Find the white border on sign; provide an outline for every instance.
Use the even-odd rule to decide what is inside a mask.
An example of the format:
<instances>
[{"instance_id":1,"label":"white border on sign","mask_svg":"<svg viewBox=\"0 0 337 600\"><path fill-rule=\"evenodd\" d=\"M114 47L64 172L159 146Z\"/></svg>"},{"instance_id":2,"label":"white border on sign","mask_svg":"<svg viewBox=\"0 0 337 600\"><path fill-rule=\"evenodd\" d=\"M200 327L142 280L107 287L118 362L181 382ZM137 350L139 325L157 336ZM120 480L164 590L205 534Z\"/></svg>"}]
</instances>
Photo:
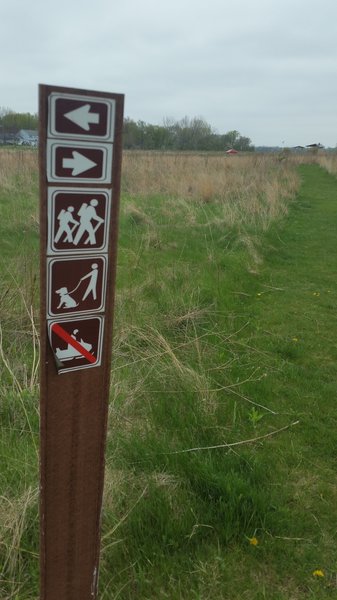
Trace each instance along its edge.
<instances>
[{"instance_id":1,"label":"white border on sign","mask_svg":"<svg viewBox=\"0 0 337 600\"><path fill-rule=\"evenodd\" d=\"M102 350L104 327L104 318L105 317L101 316L87 318L83 318L65 319L58 319L48 320L48 334L49 342L53 352L54 353L51 342L51 338L52 332L51 327L56 323L62 326L63 323L79 323L88 320L96 319L100 322L99 329L99 334L97 348L97 359L95 363L67 368L68 367L64 367L58 368L58 374L62 374L73 371L99 367L102 361Z\"/></svg>"},{"instance_id":2,"label":"white border on sign","mask_svg":"<svg viewBox=\"0 0 337 600\"><path fill-rule=\"evenodd\" d=\"M73 316L88 314L94 314L98 312L102 312L105 310L106 292L107 266L107 256L103 255L91 255L89 256L76 256L70 258L64 257L59 259L54 257L52 258L47 258L47 306L48 318L58 316L62 318L65 316ZM101 301L100 306L94 309L78 310L67 311L55 313L51 310L52 302L52 267L54 263L61 262L75 262L86 261L90 260L93 261L99 259L103 261L102 286ZM76 285L77 281L73 283Z\"/></svg>"},{"instance_id":3,"label":"white border on sign","mask_svg":"<svg viewBox=\"0 0 337 600\"><path fill-rule=\"evenodd\" d=\"M108 247L110 223L111 201L112 195L110 189L98 188L75 188L70 187L66 188L52 187L48 187L48 229L47 252L48 255L56 255L83 254L87 255L91 254L95 254L108 251ZM87 248L77 248L75 245L74 248L62 249L56 248L54 244L55 217L55 205L58 192L59 193L65 194L69 193L77 195L89 194L94 196L97 194L103 194L106 199L106 216L104 225L104 233L103 244L94 248L89 247Z\"/></svg>"},{"instance_id":4,"label":"white border on sign","mask_svg":"<svg viewBox=\"0 0 337 600\"><path fill-rule=\"evenodd\" d=\"M113 148L113 144L101 144L79 141L72 141L48 139L47 144L46 171L48 182L69 183L85 183L89 184L102 183L112 183L112 170ZM56 154L56 150L60 147L72 147L80 153L81 149L93 149L102 151L103 155L102 173L101 177L89 178L74 176L66 177L57 175L55 162Z\"/></svg>"},{"instance_id":5,"label":"white border on sign","mask_svg":"<svg viewBox=\"0 0 337 600\"><path fill-rule=\"evenodd\" d=\"M116 104L115 100L92 96L67 94L68 93L60 93L52 92L49 96L49 104L48 137L52 138L75 139L81 139L85 138L89 140L97 140L113 142L114 140L115 105ZM107 129L105 135L91 135L87 132L79 133L78 134L58 132L56 129L56 101L59 99L66 99L79 101L85 104L92 102L103 104L107 106Z\"/></svg>"}]
</instances>

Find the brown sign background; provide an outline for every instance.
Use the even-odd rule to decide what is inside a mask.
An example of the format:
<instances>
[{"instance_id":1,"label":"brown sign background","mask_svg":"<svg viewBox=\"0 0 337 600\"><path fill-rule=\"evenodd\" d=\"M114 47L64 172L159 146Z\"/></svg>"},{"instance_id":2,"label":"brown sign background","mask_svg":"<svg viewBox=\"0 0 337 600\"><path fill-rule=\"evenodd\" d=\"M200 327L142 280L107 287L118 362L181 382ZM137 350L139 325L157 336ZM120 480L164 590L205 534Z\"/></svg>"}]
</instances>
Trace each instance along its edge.
<instances>
[{"instance_id":1,"label":"brown sign background","mask_svg":"<svg viewBox=\"0 0 337 600\"><path fill-rule=\"evenodd\" d=\"M104 474L104 462L110 374L117 240L117 231L122 150L122 136L124 95L114 94L54 86L41 85L39 91L39 111L40 119L39 142L40 187L41 283L40 345L41 349L40 418L41 486L40 521L41 537L40 546L41 600L94 600L97 596L100 538L100 521ZM50 98L55 93L81 96L85 104L86 98L115 101L114 122L114 139L106 147L111 147L112 171L108 174L107 183L95 183L95 188L110 189L112 200L108 237L107 300L104 311L96 316L102 318L101 337L101 360L99 366L91 365L75 371L70 370L59 374L55 356L56 342L53 337L50 344L47 316L47 265L48 233L47 212L48 188L54 186L52 177L48 178L50 159L47 141ZM74 176L74 183L67 181L57 181L57 187L68 189L73 185L86 191L92 188L93 182L78 182ZM69 315L66 326L72 327L76 320L75 316ZM51 141L58 143L58 139L54 136ZM68 144L76 148L78 142ZM57 316L48 323L57 321ZM65 349L66 344L58 346Z\"/></svg>"}]
</instances>

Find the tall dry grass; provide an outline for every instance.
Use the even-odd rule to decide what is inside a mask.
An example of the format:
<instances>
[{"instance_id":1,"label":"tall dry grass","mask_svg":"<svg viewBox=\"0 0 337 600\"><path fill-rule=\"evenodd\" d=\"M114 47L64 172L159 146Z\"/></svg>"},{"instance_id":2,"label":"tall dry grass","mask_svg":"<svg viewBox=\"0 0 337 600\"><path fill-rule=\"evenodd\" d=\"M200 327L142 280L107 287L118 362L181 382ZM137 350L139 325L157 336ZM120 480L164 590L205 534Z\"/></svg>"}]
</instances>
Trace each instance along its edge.
<instances>
[{"instance_id":1,"label":"tall dry grass","mask_svg":"<svg viewBox=\"0 0 337 600\"><path fill-rule=\"evenodd\" d=\"M230 157L216 155L170 154L164 153L124 152L122 187L124 192L131 197L164 195L175 201L175 209L179 208L184 212L190 212L194 205L190 202L215 203L222 207L223 222L231 226L237 224L258 224L265 230L272 221L287 213L288 200L293 197L299 187L299 178L296 170L297 160L282 161L276 156L248 155Z\"/></svg>"},{"instance_id":2,"label":"tall dry grass","mask_svg":"<svg viewBox=\"0 0 337 600\"><path fill-rule=\"evenodd\" d=\"M147 225L142 240L143 249L161 247L161 236L157 222L158 214L153 216L147 198L156 197L166 200L157 204L160 208L160 220L175 229L192 226L199 223L202 236L205 228L213 226L225 231L231 227L237 228L239 242L247 248L254 266L258 264L259 232L268 228L271 223L286 213L290 199L294 196L299 184L296 160L290 159L282 161L277 156L247 155L228 157L219 155L141 152L125 152L123 162L122 185L123 200L122 211L132 216L132 220ZM28 252L28 241L38 237L38 162L36 150L0 149L0 222L8 229L4 243L17 248L17 252L1 257L3 281L0 287L2 326L12 328L15 319L15 328L30 336L32 332L31 322L37 319L37 311L32 309L37 297L37 248L35 243ZM199 222L205 208L208 217ZM12 355L17 355L14 347Z\"/></svg>"},{"instance_id":3,"label":"tall dry grass","mask_svg":"<svg viewBox=\"0 0 337 600\"><path fill-rule=\"evenodd\" d=\"M251 408L252 401L239 393L236 382L232 391L229 384L231 367L238 359L234 344L236 320L227 332L217 325L222 313L201 294L202 278L207 269L192 270L188 262L164 260L159 273L154 269L162 243L169 249L169 245L151 209L153 202L146 202L149 197L160 197L160 220L174 231L179 228L188 239L189 225L200 224L196 236L188 240L194 249L206 230L236 226L240 229L239 241L247 247L256 264L258 240L245 229L253 224L259 232L287 212L287 206L300 184L294 161L256 155L233 157L135 152L124 154L122 185L122 211L129 213L138 226L129 246L120 249L120 256L127 264L128 276L116 298L116 326L108 440L114 439L118 431L124 431L125 446L136 432L140 440L149 432L153 435L147 411L152 411L160 426L167 445L188 447L190 425L187 421L182 435L165 433L163 411L175 404L185 406L187 415L197 415L205 431L218 431L217 414L225 388L240 402ZM2 325L0 344L0 402L8 422L6 431L18 432L12 461L18 465L20 488L16 482L4 490L0 499L0 529L5 583L0 595L5 600L20 598L21 588L31 576L27 571L26 562L30 556L32 565L37 564L37 554L31 544L37 525L36 455L35 444L38 429L37 400L38 337L35 324L37 319L37 253L34 241L38 233L38 174L37 151L0 149L0 216L6 253L0 262L2 277L0 284L0 318ZM157 468L148 477L131 474L123 463L117 468L108 461L106 479L102 569L109 572L109 547L120 542L119 532L150 484L166 490L170 502L177 497L174 507L178 510L180 478ZM212 267L220 258L210 240L207 266ZM251 380L256 374L248 365L242 377ZM25 449L27 432L31 443ZM227 426L220 429L226 436ZM130 505L123 501L130 497Z\"/></svg>"},{"instance_id":4,"label":"tall dry grass","mask_svg":"<svg viewBox=\"0 0 337 600\"><path fill-rule=\"evenodd\" d=\"M327 170L330 174L335 175L337 175L337 153L328 153L330 154L326 154L318 155L316 158L316 162L322 167Z\"/></svg>"},{"instance_id":5,"label":"tall dry grass","mask_svg":"<svg viewBox=\"0 0 337 600\"><path fill-rule=\"evenodd\" d=\"M38 197L38 156L36 151L12 149L0 149L0 218L2 223L6 223L7 227L12 227L13 231L28 227L37 230L39 206Z\"/></svg>"},{"instance_id":6,"label":"tall dry grass","mask_svg":"<svg viewBox=\"0 0 337 600\"><path fill-rule=\"evenodd\" d=\"M245 155L233 157L209 155L138 152L124 152L122 190L123 194L122 211L132 216L133 220L145 224L141 242L141 249L129 258L129 265L138 268L141 252L160 247L162 234L158 227L157 218L148 207L146 199L151 196L166 199L160 204L160 219L175 230L199 224L200 236L204 235L205 229L214 227L225 231L231 227L236 227L238 243L246 248L251 259L250 270L257 270L259 262L259 232L268 228L270 224L287 212L289 201L297 191L299 184L296 159L280 160L278 156ZM18 366L17 357L29 342L35 350L37 343L35 324L38 318L37 311L37 258L35 246L28 252L26 243L38 234L38 163L36 150L0 149L0 222L8 227L8 241L17 235L16 254L2 257L1 265L3 276L0 291L1 304L0 313L5 341L9 330L15 332L15 342L7 342L4 347L0 343L0 350L7 359L8 364L3 360L0 372L12 381L11 370L15 375L20 386L32 389L36 380L36 367L38 359L34 350L33 360L25 367ZM134 282L132 288L125 287L122 292L121 304L136 293L138 306L142 304L145 292L157 286L156 275L149 272L141 284ZM175 273L167 265L165 278L170 282ZM190 314L195 308L193 303L182 314ZM207 216L200 221L204 206ZM213 258L209 247L209 261Z\"/></svg>"},{"instance_id":7,"label":"tall dry grass","mask_svg":"<svg viewBox=\"0 0 337 600\"><path fill-rule=\"evenodd\" d=\"M17 192L18 186L21 186L22 191L24 190L26 194L29 193L32 188L36 189L38 165L38 155L36 151L11 149L0 149L0 187L2 191L10 192L12 191Z\"/></svg>"},{"instance_id":8,"label":"tall dry grass","mask_svg":"<svg viewBox=\"0 0 337 600\"><path fill-rule=\"evenodd\" d=\"M132 198L151 196L165 196L179 203L180 207L189 202L216 203L222 206L224 221L231 225L238 223L259 223L264 229L274 220L286 213L288 200L296 193L299 185L299 178L296 171L297 158L281 161L278 156L248 155L229 157L220 155L142 152L124 152L122 176L122 193ZM37 210L38 163L36 150L16 150L0 149L0 188L6 193L24 193L25 207L27 207L27 197L33 199ZM332 170L337 159L321 157ZM19 212L24 219L27 215L20 207ZM183 210L189 210L186 205Z\"/></svg>"}]
</instances>

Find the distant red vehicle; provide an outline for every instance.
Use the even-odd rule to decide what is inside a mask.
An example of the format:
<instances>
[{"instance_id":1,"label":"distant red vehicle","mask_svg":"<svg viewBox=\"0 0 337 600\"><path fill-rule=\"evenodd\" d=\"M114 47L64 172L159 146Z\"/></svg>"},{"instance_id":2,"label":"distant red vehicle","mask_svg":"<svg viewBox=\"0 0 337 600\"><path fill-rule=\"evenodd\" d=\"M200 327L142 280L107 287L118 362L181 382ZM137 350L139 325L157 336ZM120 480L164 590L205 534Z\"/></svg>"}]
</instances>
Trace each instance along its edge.
<instances>
[{"instance_id":1,"label":"distant red vehicle","mask_svg":"<svg viewBox=\"0 0 337 600\"><path fill-rule=\"evenodd\" d=\"M238 154L238 151L234 149L230 149L226 151L226 155L227 154L233 155Z\"/></svg>"}]
</instances>

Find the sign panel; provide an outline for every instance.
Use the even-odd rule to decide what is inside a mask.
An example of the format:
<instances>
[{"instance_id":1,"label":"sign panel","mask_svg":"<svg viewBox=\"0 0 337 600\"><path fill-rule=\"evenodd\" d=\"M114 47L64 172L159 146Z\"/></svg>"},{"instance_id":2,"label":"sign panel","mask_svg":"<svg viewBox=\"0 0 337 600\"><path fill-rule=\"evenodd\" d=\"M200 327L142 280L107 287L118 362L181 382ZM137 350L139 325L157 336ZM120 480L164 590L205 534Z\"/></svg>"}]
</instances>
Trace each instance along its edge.
<instances>
[{"instance_id":1,"label":"sign panel","mask_svg":"<svg viewBox=\"0 0 337 600\"><path fill-rule=\"evenodd\" d=\"M51 188L48 191L48 254L84 254L95 251L107 252L108 246L108 235L110 222L111 190L98 189L64 188Z\"/></svg>"},{"instance_id":2,"label":"sign panel","mask_svg":"<svg viewBox=\"0 0 337 600\"><path fill-rule=\"evenodd\" d=\"M104 311L106 279L106 273L107 259L103 256L92 256L89 258L54 258L48 260L48 312L50 316L70 314L80 314Z\"/></svg>"},{"instance_id":3,"label":"sign panel","mask_svg":"<svg viewBox=\"0 0 337 600\"><path fill-rule=\"evenodd\" d=\"M47 145L48 162L47 165L47 178L49 182L58 182L107 183L111 183L111 173L113 153L112 144L101 145L88 142L81 142L48 140Z\"/></svg>"},{"instance_id":4,"label":"sign panel","mask_svg":"<svg viewBox=\"0 0 337 600\"><path fill-rule=\"evenodd\" d=\"M48 329L50 343L57 360L58 373L62 373L99 366L101 361L103 326L104 321L103 317L96 317L92 318L87 318L67 320L50 321Z\"/></svg>"},{"instance_id":5,"label":"sign panel","mask_svg":"<svg viewBox=\"0 0 337 600\"><path fill-rule=\"evenodd\" d=\"M118 94L41 85L40 92L39 162L40 166L41 305L40 316L41 375L40 391L41 465L41 525L40 548L41 600L96 600L100 542L100 521L104 474L104 453L107 423L110 380L118 217L121 170L124 96Z\"/></svg>"},{"instance_id":6,"label":"sign panel","mask_svg":"<svg viewBox=\"0 0 337 600\"><path fill-rule=\"evenodd\" d=\"M113 141L114 131L115 101L111 99L104 99L100 97L84 96L54 93L49 96L49 112L48 137L79 139L84 137L88 139L106 141Z\"/></svg>"}]
</instances>

